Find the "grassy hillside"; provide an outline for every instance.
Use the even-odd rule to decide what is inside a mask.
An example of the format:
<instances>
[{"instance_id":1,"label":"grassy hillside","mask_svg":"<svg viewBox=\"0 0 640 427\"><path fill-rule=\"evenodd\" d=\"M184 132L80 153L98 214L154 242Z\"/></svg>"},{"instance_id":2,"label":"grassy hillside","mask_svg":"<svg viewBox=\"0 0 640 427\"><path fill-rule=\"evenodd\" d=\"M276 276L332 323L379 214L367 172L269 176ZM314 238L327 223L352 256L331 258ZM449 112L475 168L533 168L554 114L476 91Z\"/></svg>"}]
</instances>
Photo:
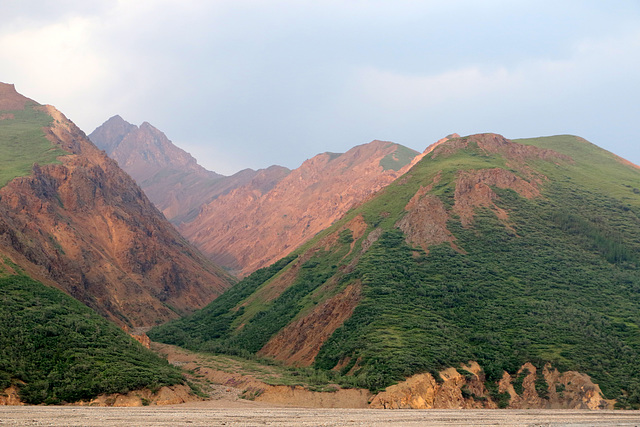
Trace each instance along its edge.
<instances>
[{"instance_id":1,"label":"grassy hillside","mask_svg":"<svg viewBox=\"0 0 640 427\"><path fill-rule=\"evenodd\" d=\"M397 171L411 162L418 153L411 149L401 145L397 144L392 144L398 146L395 152L384 157L380 162L380 166L382 166L384 170L392 170Z\"/></svg>"},{"instance_id":2,"label":"grassy hillside","mask_svg":"<svg viewBox=\"0 0 640 427\"><path fill-rule=\"evenodd\" d=\"M519 143L557 151L553 154L512 143L491 151L479 136L452 140L426 157L407 174L295 253L306 260L285 292L269 301L249 297L251 290L268 289L275 280L294 270L295 261L282 271L260 272L237 285L245 293L219 299L193 317L152 330L151 338L196 348L229 353L256 352L287 323L304 317L308 310L355 281L362 282L362 297L350 318L325 341L314 360L316 369L339 371L339 382L381 389L414 373L432 371L475 359L483 366L489 383L529 361L539 365L549 362L561 369L589 373L608 398L618 398L623 405L640 405L640 268L640 172L580 138L563 136L525 140ZM447 214L446 227L455 240L423 248L412 243L397 226L406 213L405 206L420 191L439 198ZM470 224L463 225L460 177L469 171L495 171L540 190L537 196L526 197L508 186L486 185L494 195L489 204L475 206ZM350 241L345 231L332 247L318 250L318 241L342 229L360 214L368 227L349 253ZM359 250L376 233L381 235L366 252ZM433 212L426 212L420 219L425 222ZM316 251L313 257L306 256L311 248Z\"/></svg>"},{"instance_id":3,"label":"grassy hillside","mask_svg":"<svg viewBox=\"0 0 640 427\"><path fill-rule=\"evenodd\" d=\"M30 175L34 163L47 164L56 162L58 156L68 155L68 153L56 147L46 138L41 128L50 126L52 119L47 113L37 110L37 104L29 101L23 110L0 111L0 117L4 117L0 121L0 188L15 177Z\"/></svg>"},{"instance_id":4,"label":"grassy hillside","mask_svg":"<svg viewBox=\"0 0 640 427\"><path fill-rule=\"evenodd\" d=\"M92 398L103 393L125 393L132 390L148 387L153 390L165 385L182 383L182 376L179 370L139 344L120 329L77 301L58 290L47 287L23 275L9 276L5 274L0 279L0 391L12 384L19 386L21 400L31 404L54 404Z\"/></svg>"}]
</instances>

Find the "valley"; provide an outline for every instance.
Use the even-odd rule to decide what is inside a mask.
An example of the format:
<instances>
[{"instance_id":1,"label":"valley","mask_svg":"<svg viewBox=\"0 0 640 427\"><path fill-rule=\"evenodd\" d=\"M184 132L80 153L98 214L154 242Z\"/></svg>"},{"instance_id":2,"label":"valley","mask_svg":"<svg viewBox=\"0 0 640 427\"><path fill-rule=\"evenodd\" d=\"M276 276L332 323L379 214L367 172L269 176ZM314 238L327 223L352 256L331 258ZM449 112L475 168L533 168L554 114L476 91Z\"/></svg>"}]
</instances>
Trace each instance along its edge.
<instances>
[{"instance_id":1,"label":"valley","mask_svg":"<svg viewBox=\"0 0 640 427\"><path fill-rule=\"evenodd\" d=\"M0 403L154 406L181 403L187 407L280 407L387 409L514 409L635 410L640 409L640 256L640 168L580 138L569 135L511 140L498 134L448 135L420 153L389 141L373 141L340 153L320 153L292 170L276 166L224 176L205 169L148 122L136 127L115 115L88 136L53 106L41 105L17 93L12 85L0 84L0 284L4 326L0 330ZM399 421L418 422L424 414L401 417ZM265 410L276 421L286 412Z\"/></svg>"}]
</instances>

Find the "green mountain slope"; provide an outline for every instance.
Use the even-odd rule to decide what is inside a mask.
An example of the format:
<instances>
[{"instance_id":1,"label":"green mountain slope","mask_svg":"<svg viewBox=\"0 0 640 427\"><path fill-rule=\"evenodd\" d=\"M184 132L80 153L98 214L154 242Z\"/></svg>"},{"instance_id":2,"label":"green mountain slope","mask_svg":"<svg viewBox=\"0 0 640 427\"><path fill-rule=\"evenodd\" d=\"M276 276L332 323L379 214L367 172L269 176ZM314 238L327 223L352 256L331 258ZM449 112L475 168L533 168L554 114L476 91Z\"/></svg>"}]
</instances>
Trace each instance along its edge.
<instances>
[{"instance_id":1,"label":"green mountain slope","mask_svg":"<svg viewBox=\"0 0 640 427\"><path fill-rule=\"evenodd\" d=\"M562 370L575 370L590 374L608 398L618 398L622 404L640 404L640 258L640 170L578 137L566 136L509 141L497 135L485 134L453 139L437 147L405 175L293 254L298 257L252 275L196 315L151 330L151 338L210 351L250 353L339 373L338 382L380 389L418 372L430 372L472 360L480 362L489 384L528 361L540 366L547 362Z\"/></svg>"},{"instance_id":2,"label":"green mountain slope","mask_svg":"<svg viewBox=\"0 0 640 427\"><path fill-rule=\"evenodd\" d=\"M70 154L57 147L45 138L42 128L51 125L52 117L39 108L39 104L29 100L25 102L25 108L20 110L0 110L0 188L15 177L29 175L32 171L33 164L37 163L42 165L58 162L56 157Z\"/></svg>"},{"instance_id":3,"label":"green mountain slope","mask_svg":"<svg viewBox=\"0 0 640 427\"><path fill-rule=\"evenodd\" d=\"M181 372L144 347L120 329L77 301L58 290L43 285L24 275L0 277L0 391L14 384L19 386L21 400L30 404L71 402L95 397L103 393L122 393L147 387L154 389L167 385L174 385L183 381Z\"/></svg>"}]
</instances>

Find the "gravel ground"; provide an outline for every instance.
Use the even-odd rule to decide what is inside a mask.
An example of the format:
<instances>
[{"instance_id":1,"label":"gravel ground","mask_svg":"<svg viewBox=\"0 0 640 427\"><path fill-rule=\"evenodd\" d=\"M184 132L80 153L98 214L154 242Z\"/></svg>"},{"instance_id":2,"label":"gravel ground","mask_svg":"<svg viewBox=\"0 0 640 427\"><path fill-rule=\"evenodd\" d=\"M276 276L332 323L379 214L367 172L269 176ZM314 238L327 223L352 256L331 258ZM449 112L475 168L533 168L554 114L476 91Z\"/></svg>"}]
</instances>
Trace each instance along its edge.
<instances>
[{"instance_id":1,"label":"gravel ground","mask_svg":"<svg viewBox=\"0 0 640 427\"><path fill-rule=\"evenodd\" d=\"M456 426L460 425L489 426L640 426L640 411L582 411L560 410L380 410L358 409L310 409L265 407L248 405L243 408L228 408L206 407L202 405L175 405L177 406L125 408L73 407L48 407L44 406L0 407L0 425L5 426L387 426L391 425L412 426Z\"/></svg>"}]
</instances>

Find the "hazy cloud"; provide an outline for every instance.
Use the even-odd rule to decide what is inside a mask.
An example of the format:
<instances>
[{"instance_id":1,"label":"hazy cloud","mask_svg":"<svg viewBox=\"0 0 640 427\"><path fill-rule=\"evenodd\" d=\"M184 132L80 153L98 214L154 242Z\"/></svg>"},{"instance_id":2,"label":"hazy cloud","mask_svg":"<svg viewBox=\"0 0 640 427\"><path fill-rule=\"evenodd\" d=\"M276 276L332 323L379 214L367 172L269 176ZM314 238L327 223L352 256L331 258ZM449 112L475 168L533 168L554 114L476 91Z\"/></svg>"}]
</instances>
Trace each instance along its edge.
<instances>
[{"instance_id":1,"label":"hazy cloud","mask_svg":"<svg viewBox=\"0 0 640 427\"><path fill-rule=\"evenodd\" d=\"M375 138L392 140L420 150L445 134L495 131L511 138L559 133L576 133L639 164L640 156L634 137L639 131L640 4L635 1L602 2L592 1L395 1L199 0L71 1L0 0L4 20L0 32L0 67L3 81L12 82L23 94L58 107L88 133L115 113L136 124L149 120L177 144L191 151L203 165L222 173L280 163L292 168L321 151L342 151Z\"/></svg>"}]
</instances>

